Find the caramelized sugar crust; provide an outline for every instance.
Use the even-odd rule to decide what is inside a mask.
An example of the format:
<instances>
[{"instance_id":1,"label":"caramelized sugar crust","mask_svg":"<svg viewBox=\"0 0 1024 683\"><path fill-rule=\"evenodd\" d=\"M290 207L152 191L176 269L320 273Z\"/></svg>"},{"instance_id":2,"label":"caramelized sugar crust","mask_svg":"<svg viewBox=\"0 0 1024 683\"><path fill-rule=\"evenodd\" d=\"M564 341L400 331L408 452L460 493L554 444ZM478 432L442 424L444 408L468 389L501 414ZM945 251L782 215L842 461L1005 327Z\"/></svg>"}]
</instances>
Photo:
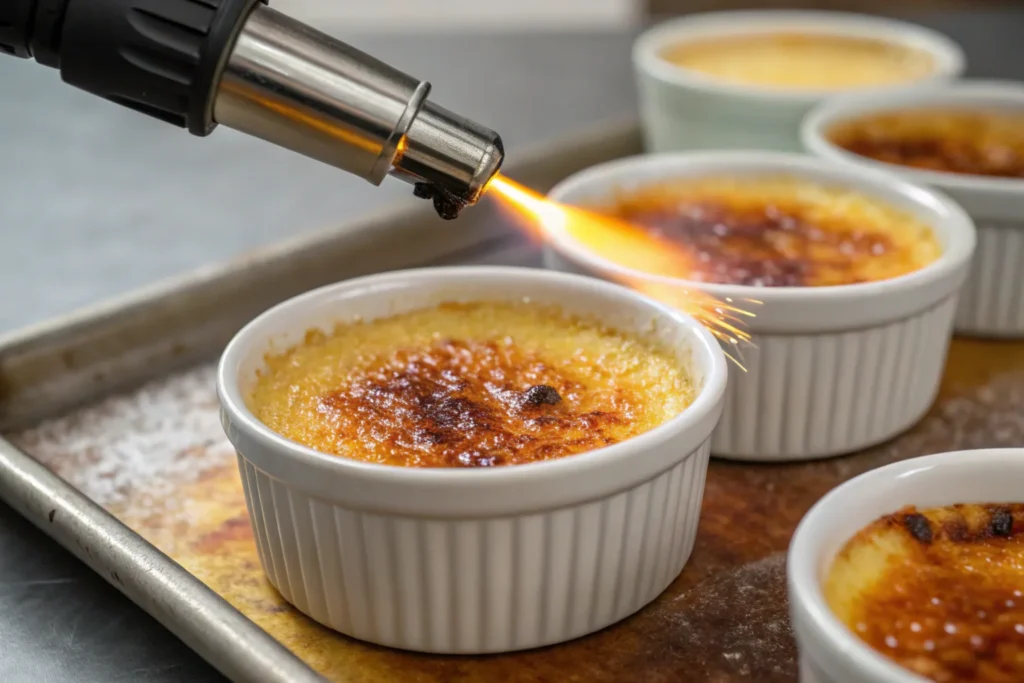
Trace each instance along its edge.
<instances>
[{"instance_id":1,"label":"caramelized sugar crust","mask_svg":"<svg viewBox=\"0 0 1024 683\"><path fill-rule=\"evenodd\" d=\"M667 248L680 249L686 254L684 272L658 273L706 282L762 286L811 286L844 285L893 278L916 270L939 258L941 249L930 228L919 220L883 203L849 191L824 187L789 178L757 179L711 179L654 186L619 196L608 212L618 218L643 227L650 235L665 242Z\"/></svg>"},{"instance_id":2,"label":"caramelized sugar crust","mask_svg":"<svg viewBox=\"0 0 1024 683\"><path fill-rule=\"evenodd\" d=\"M741 84L779 88L825 89L829 90L904 82L924 78L935 71L934 58L928 53L881 40L833 35L796 33L742 35L688 42L668 49L661 56L671 63L727 81Z\"/></svg>"},{"instance_id":3,"label":"caramelized sugar crust","mask_svg":"<svg viewBox=\"0 0 1024 683\"><path fill-rule=\"evenodd\" d=\"M827 601L843 622L872 647L912 671L938 682L971 681L982 683L1005 683L1024 681L1024 504L1004 505L962 505L922 510L910 507L876 521L853 538L837 556L824 587Z\"/></svg>"},{"instance_id":4,"label":"caramelized sugar crust","mask_svg":"<svg viewBox=\"0 0 1024 683\"><path fill-rule=\"evenodd\" d=\"M830 141L850 152L879 161L926 170L995 177L1024 178L1024 112L928 110L921 109L878 114L839 124L827 133Z\"/></svg>"},{"instance_id":5,"label":"caramelized sugar crust","mask_svg":"<svg viewBox=\"0 0 1024 683\"><path fill-rule=\"evenodd\" d=\"M270 357L250 398L250 410L272 430L318 451L384 464L420 467L482 467L528 463L583 452L617 443L650 429L681 412L693 400L694 388L675 358L647 343L601 326L594 321L566 317L557 310L531 304L451 304L374 321L341 325L329 336L317 331L308 333L304 344Z\"/></svg>"}]
</instances>

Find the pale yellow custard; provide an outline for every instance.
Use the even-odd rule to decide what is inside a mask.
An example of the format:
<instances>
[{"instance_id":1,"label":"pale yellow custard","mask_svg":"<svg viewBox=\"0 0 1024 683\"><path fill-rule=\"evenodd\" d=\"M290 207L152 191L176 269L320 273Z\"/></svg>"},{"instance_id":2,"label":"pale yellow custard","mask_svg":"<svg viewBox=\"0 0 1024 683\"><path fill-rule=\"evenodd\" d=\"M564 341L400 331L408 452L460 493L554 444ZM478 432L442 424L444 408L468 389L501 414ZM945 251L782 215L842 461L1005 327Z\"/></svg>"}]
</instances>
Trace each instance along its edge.
<instances>
[{"instance_id":1,"label":"pale yellow custard","mask_svg":"<svg viewBox=\"0 0 1024 683\"><path fill-rule=\"evenodd\" d=\"M833 35L805 33L765 33L712 38L683 43L665 50L661 57L674 64L730 83L782 89L838 90L857 87L886 85L919 80L933 74L936 65L933 56L924 51L881 40Z\"/></svg>"},{"instance_id":2,"label":"pale yellow custard","mask_svg":"<svg viewBox=\"0 0 1024 683\"><path fill-rule=\"evenodd\" d=\"M489 467L547 460L605 447L648 431L683 411L695 397L694 385L674 355L638 337L604 327L596 321L566 315L553 308L527 303L448 304L372 321L341 324L331 334L309 331L304 343L282 353L269 355L247 405L264 424L286 437L318 451L376 463L413 467Z\"/></svg>"}]
</instances>

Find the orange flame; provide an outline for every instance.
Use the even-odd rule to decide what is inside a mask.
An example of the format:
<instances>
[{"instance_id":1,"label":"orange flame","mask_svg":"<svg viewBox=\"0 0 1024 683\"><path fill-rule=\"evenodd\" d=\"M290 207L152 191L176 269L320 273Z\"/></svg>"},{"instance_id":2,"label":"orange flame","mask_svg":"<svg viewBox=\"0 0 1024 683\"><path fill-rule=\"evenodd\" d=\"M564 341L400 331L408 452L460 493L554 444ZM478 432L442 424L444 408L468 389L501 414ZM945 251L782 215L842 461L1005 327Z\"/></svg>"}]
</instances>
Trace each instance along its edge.
<instances>
[{"instance_id":1,"label":"orange flame","mask_svg":"<svg viewBox=\"0 0 1024 683\"><path fill-rule=\"evenodd\" d=\"M669 248L637 226L611 217L556 203L501 175L494 177L486 188L521 219L520 225L533 236L549 243L559 234L567 235L619 266L635 271L656 274L682 273L689 271L690 261L684 250ZM742 369L742 365L736 357L741 355L741 346L750 343L750 335L743 328L744 318L755 317L752 313L741 308L731 299L720 300L703 291L622 274L615 277L620 283L688 314L700 322L721 342L735 352L735 356L727 350L726 355ZM742 303L759 303L750 299Z\"/></svg>"}]
</instances>

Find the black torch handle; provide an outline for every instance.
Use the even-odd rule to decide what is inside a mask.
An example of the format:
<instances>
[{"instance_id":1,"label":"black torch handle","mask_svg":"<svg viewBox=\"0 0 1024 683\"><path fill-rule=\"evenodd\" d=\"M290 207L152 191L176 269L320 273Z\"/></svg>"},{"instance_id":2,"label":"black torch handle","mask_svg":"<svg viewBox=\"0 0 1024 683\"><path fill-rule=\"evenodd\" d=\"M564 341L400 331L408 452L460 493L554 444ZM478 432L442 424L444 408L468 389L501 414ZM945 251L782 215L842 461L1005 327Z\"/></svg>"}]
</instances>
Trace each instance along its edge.
<instances>
[{"instance_id":1,"label":"black torch handle","mask_svg":"<svg viewBox=\"0 0 1024 683\"><path fill-rule=\"evenodd\" d=\"M197 135L207 135L216 125L213 118L213 98L220 69L253 5L264 0L0 0L0 51L59 69L62 79L69 84L148 115L185 128Z\"/></svg>"},{"instance_id":2,"label":"black torch handle","mask_svg":"<svg viewBox=\"0 0 1024 683\"><path fill-rule=\"evenodd\" d=\"M40 4L46 4L37 0L5 0L0 6L0 52L22 58L29 58L34 54L33 41L36 30L36 16ZM67 0L62 0L59 4L65 5Z\"/></svg>"}]
</instances>

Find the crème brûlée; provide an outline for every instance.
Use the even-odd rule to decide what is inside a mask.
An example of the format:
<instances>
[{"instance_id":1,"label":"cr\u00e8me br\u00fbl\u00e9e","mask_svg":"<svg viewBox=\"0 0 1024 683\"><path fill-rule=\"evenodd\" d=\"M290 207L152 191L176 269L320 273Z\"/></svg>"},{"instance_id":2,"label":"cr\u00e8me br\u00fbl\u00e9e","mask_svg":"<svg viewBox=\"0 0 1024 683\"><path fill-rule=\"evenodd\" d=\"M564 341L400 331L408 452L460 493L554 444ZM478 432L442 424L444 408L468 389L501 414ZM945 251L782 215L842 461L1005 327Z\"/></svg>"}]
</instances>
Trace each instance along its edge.
<instances>
[{"instance_id":1,"label":"cr\u00e8me br\u00fbl\u00e9e","mask_svg":"<svg viewBox=\"0 0 1024 683\"><path fill-rule=\"evenodd\" d=\"M917 109L879 113L857 118L837 124L828 131L827 136L832 143L848 151L877 161L925 170L982 176L1024 179L1024 111L986 111Z\"/></svg>"},{"instance_id":2,"label":"cr\u00e8me br\u00fbl\u00e9e","mask_svg":"<svg viewBox=\"0 0 1024 683\"><path fill-rule=\"evenodd\" d=\"M624 264L622 248L590 243L586 246L608 260L653 274L705 282L754 286L827 286L856 284L899 277L924 267L941 256L941 247L931 227L914 216L886 203L851 190L821 185L799 178L781 177L709 178L671 182L619 193L613 200L595 208L661 243L665 256L656 262ZM573 237L586 243L586 234Z\"/></svg>"},{"instance_id":3,"label":"cr\u00e8me br\u00fbl\u00e9e","mask_svg":"<svg viewBox=\"0 0 1024 683\"><path fill-rule=\"evenodd\" d=\"M1007 683L1024 681L1024 504L979 505L970 504L920 510L910 507L872 523L848 542L834 560L824 586L825 599L840 620L871 647L915 673L937 682Z\"/></svg>"},{"instance_id":4,"label":"cr\u00e8me br\u00fbl\u00e9e","mask_svg":"<svg viewBox=\"0 0 1024 683\"><path fill-rule=\"evenodd\" d=\"M712 37L685 42L665 50L661 58L675 65L733 84L780 89L838 90L857 87L886 85L914 81L930 76L936 69L935 57L925 51L891 42L871 38L821 33L780 32Z\"/></svg>"},{"instance_id":5,"label":"cr\u00e8me br\u00fbl\u00e9e","mask_svg":"<svg viewBox=\"0 0 1024 683\"><path fill-rule=\"evenodd\" d=\"M481 467L522 464L585 452L618 443L651 429L679 414L692 402L696 389L676 355L643 338L613 330L594 320L566 315L560 309L532 303L448 303L370 321L345 322L329 333L309 331L304 342L282 353L269 354L247 401L251 411L273 431L314 450L374 463L415 467Z\"/></svg>"}]
</instances>

